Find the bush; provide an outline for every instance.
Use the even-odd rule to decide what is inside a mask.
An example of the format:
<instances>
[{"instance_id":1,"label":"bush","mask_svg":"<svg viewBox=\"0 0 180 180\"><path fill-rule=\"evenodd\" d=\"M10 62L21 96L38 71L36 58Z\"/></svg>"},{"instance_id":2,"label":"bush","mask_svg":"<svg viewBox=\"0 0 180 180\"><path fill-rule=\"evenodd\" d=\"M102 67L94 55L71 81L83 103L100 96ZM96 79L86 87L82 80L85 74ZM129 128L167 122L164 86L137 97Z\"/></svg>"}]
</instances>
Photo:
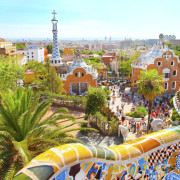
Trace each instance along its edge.
<instances>
[{"instance_id":1,"label":"bush","mask_svg":"<svg viewBox=\"0 0 180 180\"><path fill-rule=\"evenodd\" d=\"M148 114L147 110L143 107L139 107L137 108L133 111L125 114L128 116L136 118L141 118L144 114L146 116Z\"/></svg>"},{"instance_id":2,"label":"bush","mask_svg":"<svg viewBox=\"0 0 180 180\"><path fill-rule=\"evenodd\" d=\"M81 128L87 128L87 122L88 124L87 120L84 119L85 121L81 123ZM87 130L80 130L80 131L83 135L87 135Z\"/></svg>"},{"instance_id":3,"label":"bush","mask_svg":"<svg viewBox=\"0 0 180 180\"><path fill-rule=\"evenodd\" d=\"M174 96L172 99L171 97L170 104L172 106L173 106L173 102Z\"/></svg>"},{"instance_id":4,"label":"bush","mask_svg":"<svg viewBox=\"0 0 180 180\"><path fill-rule=\"evenodd\" d=\"M116 119L114 117L110 119L112 120L110 121L109 121L111 132L112 130L112 134L115 134L117 129Z\"/></svg>"},{"instance_id":5,"label":"bush","mask_svg":"<svg viewBox=\"0 0 180 180\"><path fill-rule=\"evenodd\" d=\"M177 119L179 121L180 121L180 117L176 110L174 109L173 108L173 113L171 119L173 121L175 121Z\"/></svg>"}]
</instances>

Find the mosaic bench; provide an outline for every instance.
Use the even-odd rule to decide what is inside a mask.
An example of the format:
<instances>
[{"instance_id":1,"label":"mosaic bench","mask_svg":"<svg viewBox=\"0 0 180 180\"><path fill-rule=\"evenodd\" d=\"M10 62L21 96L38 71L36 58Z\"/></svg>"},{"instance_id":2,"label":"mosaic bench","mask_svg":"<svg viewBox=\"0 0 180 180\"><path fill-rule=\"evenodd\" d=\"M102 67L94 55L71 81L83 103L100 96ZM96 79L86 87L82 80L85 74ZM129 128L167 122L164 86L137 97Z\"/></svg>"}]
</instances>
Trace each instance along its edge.
<instances>
[{"instance_id":1,"label":"mosaic bench","mask_svg":"<svg viewBox=\"0 0 180 180\"><path fill-rule=\"evenodd\" d=\"M77 143L71 144L67 144L52 148L36 157L25 166L16 176L13 180L45 180L49 179L56 180L87 180L91 179L94 180L98 179L107 180L115 180L142 179L144 180L149 179L156 180L154 179L180 180L180 126L176 127L169 128L161 131L143 136L135 140L129 141L123 144L110 147L103 147L84 144Z\"/></svg>"}]
</instances>

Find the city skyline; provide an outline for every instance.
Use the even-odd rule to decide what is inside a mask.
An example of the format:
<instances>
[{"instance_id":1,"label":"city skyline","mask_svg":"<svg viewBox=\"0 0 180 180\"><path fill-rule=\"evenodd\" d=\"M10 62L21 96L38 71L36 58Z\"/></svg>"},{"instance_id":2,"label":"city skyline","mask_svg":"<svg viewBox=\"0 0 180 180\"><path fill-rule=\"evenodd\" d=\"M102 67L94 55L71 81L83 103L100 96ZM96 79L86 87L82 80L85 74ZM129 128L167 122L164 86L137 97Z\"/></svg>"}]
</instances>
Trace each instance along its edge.
<instances>
[{"instance_id":1,"label":"city skyline","mask_svg":"<svg viewBox=\"0 0 180 180\"><path fill-rule=\"evenodd\" d=\"M180 38L180 31L179 33L180 25L176 22L178 22L179 13L178 8L180 4L179 0L174 0L170 2L166 0L160 0L156 2L155 0L148 1L138 0L135 3L133 0L121 1L116 0L108 1L94 0L85 2L81 0L74 1L56 0L45 2L41 0L28 2L25 3L21 0L14 2L13 0L1 2L0 13L1 18L0 23L0 37L8 39L14 38L19 39L28 38L32 39L36 38L43 39L52 39L52 27L51 22L52 16L51 12L55 9L57 13L58 25L58 39L102 39L105 37L112 37L112 39L122 39L125 37L135 39L157 39L160 33L171 35L174 34L177 38Z\"/></svg>"}]
</instances>

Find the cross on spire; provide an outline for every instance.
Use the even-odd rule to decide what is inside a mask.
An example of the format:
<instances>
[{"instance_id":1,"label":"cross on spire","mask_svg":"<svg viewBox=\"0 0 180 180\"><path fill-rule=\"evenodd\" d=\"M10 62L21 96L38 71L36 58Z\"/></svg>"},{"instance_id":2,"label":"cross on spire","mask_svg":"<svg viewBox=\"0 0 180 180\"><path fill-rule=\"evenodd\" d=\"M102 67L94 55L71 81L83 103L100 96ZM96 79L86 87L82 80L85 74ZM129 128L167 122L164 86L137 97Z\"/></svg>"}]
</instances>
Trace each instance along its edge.
<instances>
[{"instance_id":1,"label":"cross on spire","mask_svg":"<svg viewBox=\"0 0 180 180\"><path fill-rule=\"evenodd\" d=\"M57 13L56 14L55 9L52 13L54 16L55 17L52 19L56 19L55 16Z\"/></svg>"}]
</instances>

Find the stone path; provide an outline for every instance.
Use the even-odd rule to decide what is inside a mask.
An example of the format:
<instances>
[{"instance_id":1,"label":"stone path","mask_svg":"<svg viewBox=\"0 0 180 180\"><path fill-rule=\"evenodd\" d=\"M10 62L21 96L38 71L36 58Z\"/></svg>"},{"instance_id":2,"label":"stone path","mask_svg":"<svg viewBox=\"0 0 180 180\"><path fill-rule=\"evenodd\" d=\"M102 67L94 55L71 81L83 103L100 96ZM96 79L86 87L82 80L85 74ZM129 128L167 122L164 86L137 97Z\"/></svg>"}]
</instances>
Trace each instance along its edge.
<instances>
[{"instance_id":1,"label":"stone path","mask_svg":"<svg viewBox=\"0 0 180 180\"><path fill-rule=\"evenodd\" d=\"M111 93L110 109L114 112L116 113L117 111L117 106L119 105L120 110L121 108L122 103L124 103L124 108L123 113L126 114L128 112L130 112L133 106L133 105L132 101L131 103L125 102L123 101L122 97L119 97L119 88L115 90L115 94L116 98L114 105L112 103L113 99L112 97L113 93ZM131 132L129 132L127 138L127 140L132 140L137 138L139 137L135 136L137 135ZM125 90L125 92L129 92L127 93L131 94L130 89L130 87L126 87ZM138 99L137 97L138 97L135 93L135 99L136 103ZM128 124L128 121L125 122Z\"/></svg>"}]
</instances>

